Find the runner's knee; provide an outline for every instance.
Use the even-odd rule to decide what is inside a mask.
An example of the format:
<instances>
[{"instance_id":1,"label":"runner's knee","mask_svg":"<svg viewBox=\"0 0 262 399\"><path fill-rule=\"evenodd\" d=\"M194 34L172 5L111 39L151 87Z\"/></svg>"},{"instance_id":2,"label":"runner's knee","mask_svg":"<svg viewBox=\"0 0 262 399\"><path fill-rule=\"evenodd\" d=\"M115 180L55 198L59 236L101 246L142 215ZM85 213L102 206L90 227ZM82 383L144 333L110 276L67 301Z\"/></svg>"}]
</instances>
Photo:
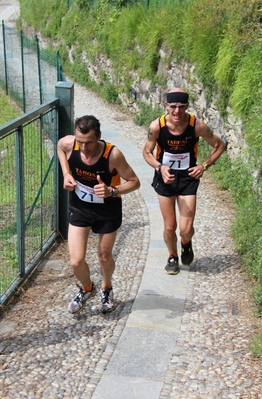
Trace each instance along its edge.
<instances>
[{"instance_id":1,"label":"runner's knee","mask_svg":"<svg viewBox=\"0 0 262 399\"><path fill-rule=\"evenodd\" d=\"M105 251L99 251L98 256L100 264L102 264L102 265L107 263L108 261L112 259L112 252L110 252L103 250Z\"/></svg>"}]
</instances>

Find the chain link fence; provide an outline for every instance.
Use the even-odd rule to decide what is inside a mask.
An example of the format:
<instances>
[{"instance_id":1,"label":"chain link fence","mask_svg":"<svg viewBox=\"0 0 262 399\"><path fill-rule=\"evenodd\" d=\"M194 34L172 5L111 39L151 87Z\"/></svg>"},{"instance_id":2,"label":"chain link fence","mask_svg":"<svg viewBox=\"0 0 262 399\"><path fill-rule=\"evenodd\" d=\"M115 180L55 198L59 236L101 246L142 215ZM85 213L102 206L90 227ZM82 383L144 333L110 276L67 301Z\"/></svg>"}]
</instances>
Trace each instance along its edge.
<instances>
[{"instance_id":1,"label":"chain link fence","mask_svg":"<svg viewBox=\"0 0 262 399\"><path fill-rule=\"evenodd\" d=\"M4 91L8 95L16 102L23 112L27 112L37 106L46 102L55 97L55 86L58 81L65 81L60 61L59 53L54 54L47 50L41 49L37 36L34 40L28 39L22 32L18 32L14 29L7 26L2 22L0 36L0 84Z\"/></svg>"}]
</instances>

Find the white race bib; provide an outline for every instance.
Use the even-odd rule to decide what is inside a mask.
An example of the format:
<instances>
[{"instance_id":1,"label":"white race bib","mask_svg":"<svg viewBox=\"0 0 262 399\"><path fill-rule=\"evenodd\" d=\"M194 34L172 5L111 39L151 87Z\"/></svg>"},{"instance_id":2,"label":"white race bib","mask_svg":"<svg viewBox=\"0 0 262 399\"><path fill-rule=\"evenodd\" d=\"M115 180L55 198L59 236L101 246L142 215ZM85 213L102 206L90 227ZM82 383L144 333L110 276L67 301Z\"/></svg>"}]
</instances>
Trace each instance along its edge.
<instances>
[{"instance_id":1,"label":"white race bib","mask_svg":"<svg viewBox=\"0 0 262 399\"><path fill-rule=\"evenodd\" d=\"M94 193L94 189L81 183L77 181L76 182L77 186L75 188L75 192L79 199L85 202L92 203L104 203L104 198L100 198Z\"/></svg>"},{"instance_id":2,"label":"white race bib","mask_svg":"<svg viewBox=\"0 0 262 399\"><path fill-rule=\"evenodd\" d=\"M173 154L166 152L164 152L162 163L162 164L167 166L174 170L185 170L189 168L190 164L190 153L177 154Z\"/></svg>"}]
</instances>

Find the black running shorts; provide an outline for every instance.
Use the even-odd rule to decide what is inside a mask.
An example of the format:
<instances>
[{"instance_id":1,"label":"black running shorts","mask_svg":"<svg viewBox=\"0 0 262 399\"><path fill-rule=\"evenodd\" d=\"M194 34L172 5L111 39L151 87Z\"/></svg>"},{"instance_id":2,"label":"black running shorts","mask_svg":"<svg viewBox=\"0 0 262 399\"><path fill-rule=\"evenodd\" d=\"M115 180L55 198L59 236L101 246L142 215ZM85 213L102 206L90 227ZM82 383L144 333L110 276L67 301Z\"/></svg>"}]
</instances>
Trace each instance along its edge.
<instances>
[{"instance_id":1,"label":"black running shorts","mask_svg":"<svg viewBox=\"0 0 262 399\"><path fill-rule=\"evenodd\" d=\"M95 219L91 216L79 210L70 208L69 217L69 223L74 226L81 227L91 227L92 231L97 234L105 234L113 232L117 230L121 226L122 222L122 214L121 214L113 219L106 219L98 220L100 219Z\"/></svg>"},{"instance_id":2,"label":"black running shorts","mask_svg":"<svg viewBox=\"0 0 262 399\"><path fill-rule=\"evenodd\" d=\"M180 171L175 173L175 181L169 185L164 183L161 175L156 172L153 179L152 186L158 194L162 196L187 195L196 195L199 184L200 181L193 178L189 176L187 171Z\"/></svg>"}]
</instances>

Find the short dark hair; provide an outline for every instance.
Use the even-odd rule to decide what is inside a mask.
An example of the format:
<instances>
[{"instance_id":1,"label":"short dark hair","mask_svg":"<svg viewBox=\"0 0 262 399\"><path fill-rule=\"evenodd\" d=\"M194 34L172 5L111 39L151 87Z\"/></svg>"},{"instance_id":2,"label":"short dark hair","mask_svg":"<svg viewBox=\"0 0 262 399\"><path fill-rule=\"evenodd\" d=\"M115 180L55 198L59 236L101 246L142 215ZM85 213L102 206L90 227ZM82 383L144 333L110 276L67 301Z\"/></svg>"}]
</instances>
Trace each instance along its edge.
<instances>
[{"instance_id":1,"label":"short dark hair","mask_svg":"<svg viewBox=\"0 0 262 399\"><path fill-rule=\"evenodd\" d=\"M88 133L92 130L94 130L96 136L98 137L101 135L100 124L99 120L95 117L92 115L85 115L75 120L75 129L79 130L82 134L84 134Z\"/></svg>"}]
</instances>

